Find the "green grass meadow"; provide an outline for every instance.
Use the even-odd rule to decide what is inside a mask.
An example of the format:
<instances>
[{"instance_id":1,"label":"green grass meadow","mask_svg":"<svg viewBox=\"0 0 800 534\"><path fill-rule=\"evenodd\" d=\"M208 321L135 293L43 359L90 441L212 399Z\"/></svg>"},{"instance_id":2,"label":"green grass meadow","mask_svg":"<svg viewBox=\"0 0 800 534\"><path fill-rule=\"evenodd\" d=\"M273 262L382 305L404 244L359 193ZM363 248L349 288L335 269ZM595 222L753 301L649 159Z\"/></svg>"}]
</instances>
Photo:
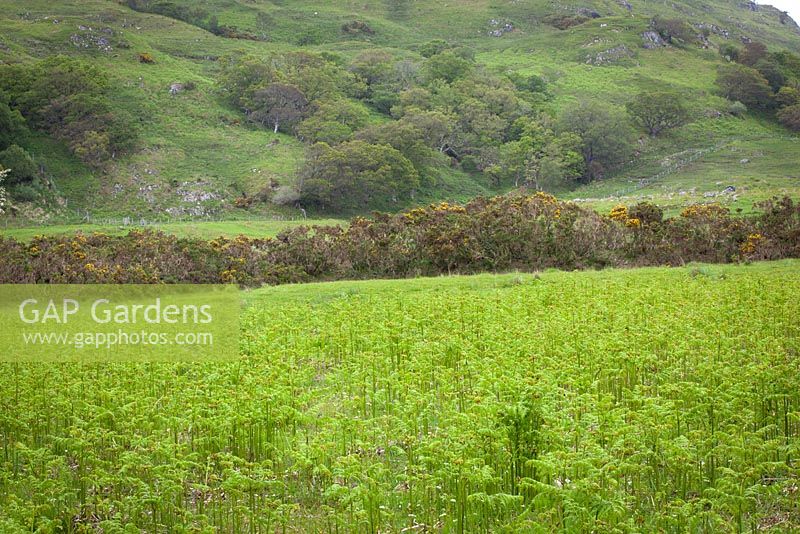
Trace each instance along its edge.
<instances>
[{"instance_id":1,"label":"green grass meadow","mask_svg":"<svg viewBox=\"0 0 800 534\"><path fill-rule=\"evenodd\" d=\"M0 228L0 235L12 238L21 241L28 241L38 235L71 235L80 232L86 234L97 232L112 235L123 235L136 228L147 228L182 237L188 237L208 240L222 236L231 238L242 235L252 238L260 238L273 237L283 231L301 226L311 226L315 225L326 226L345 224L345 221L332 219L309 219L303 220L280 221L276 220L255 220L204 222L186 222L154 224L143 227L95 224L54 225L18 228Z\"/></svg>"}]
</instances>

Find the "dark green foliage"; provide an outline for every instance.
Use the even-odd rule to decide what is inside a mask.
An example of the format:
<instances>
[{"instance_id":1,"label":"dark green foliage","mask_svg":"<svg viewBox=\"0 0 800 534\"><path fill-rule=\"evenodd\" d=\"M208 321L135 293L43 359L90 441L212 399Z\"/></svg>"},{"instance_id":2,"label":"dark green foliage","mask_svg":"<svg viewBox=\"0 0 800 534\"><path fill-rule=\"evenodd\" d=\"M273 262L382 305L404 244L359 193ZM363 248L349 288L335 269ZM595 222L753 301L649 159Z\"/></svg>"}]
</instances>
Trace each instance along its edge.
<instances>
[{"instance_id":1,"label":"dark green foliage","mask_svg":"<svg viewBox=\"0 0 800 534\"><path fill-rule=\"evenodd\" d=\"M780 89L775 98L776 102L781 106L785 107L800 104L800 89L795 87L785 86Z\"/></svg>"},{"instance_id":2,"label":"dark green foliage","mask_svg":"<svg viewBox=\"0 0 800 534\"><path fill-rule=\"evenodd\" d=\"M0 150L4 150L11 145L17 143L27 132L27 128L24 119L18 110L10 108L8 104L8 100L4 93L0 91Z\"/></svg>"},{"instance_id":3,"label":"dark green foliage","mask_svg":"<svg viewBox=\"0 0 800 534\"><path fill-rule=\"evenodd\" d=\"M561 132L573 132L581 138L581 149L586 166L585 178L590 180L602 177L606 170L624 161L633 151L633 133L630 127L625 113L601 102L591 102L585 101L569 110L561 117L560 124Z\"/></svg>"},{"instance_id":4,"label":"dark green foliage","mask_svg":"<svg viewBox=\"0 0 800 534\"><path fill-rule=\"evenodd\" d=\"M422 74L425 80L430 83L438 80L450 83L463 78L467 76L474 67L473 63L469 60L462 57L451 50L446 50L433 56L426 61L422 69Z\"/></svg>"},{"instance_id":5,"label":"dark green foliage","mask_svg":"<svg viewBox=\"0 0 800 534\"><path fill-rule=\"evenodd\" d=\"M792 131L800 131L800 91L797 86L800 81L800 57L786 51L770 53L763 43L753 41L746 45L744 51L739 57L740 63L753 67L752 69L742 66L721 70L717 82L726 97L740 101L750 107L763 110L778 107L776 117L781 124Z\"/></svg>"},{"instance_id":6,"label":"dark green foliage","mask_svg":"<svg viewBox=\"0 0 800 534\"><path fill-rule=\"evenodd\" d=\"M456 131L458 118L454 115L443 111L433 110L424 110L414 107L409 107L404 113L402 120L415 128L422 133L424 142L431 148L439 152L445 152L449 147L454 146L457 142L458 136Z\"/></svg>"},{"instance_id":7,"label":"dark green foliage","mask_svg":"<svg viewBox=\"0 0 800 534\"><path fill-rule=\"evenodd\" d=\"M390 80L393 74L394 60L393 56L388 52L380 50L372 50L363 52L354 58L349 67L349 70L357 75L369 88L381 83L385 83Z\"/></svg>"},{"instance_id":8,"label":"dark green foliage","mask_svg":"<svg viewBox=\"0 0 800 534\"><path fill-rule=\"evenodd\" d=\"M530 113L531 106L508 79L495 77L483 72L476 73L453 83L437 80L430 83L426 88L414 87L400 93L397 104L392 110L392 115L415 125L423 134L427 145L459 161L470 155L467 165L481 172L497 163L502 144L511 139L511 127L517 119Z\"/></svg>"},{"instance_id":9,"label":"dark green foliage","mask_svg":"<svg viewBox=\"0 0 800 534\"><path fill-rule=\"evenodd\" d=\"M436 156L431 149L446 155L470 172L481 172L497 166L503 144L511 140L514 121L531 113L533 106L539 99L533 92L543 90L543 82L538 76L515 79L522 89L506 77L497 77L477 67L473 61L474 51L467 48L450 48L434 55L420 66L410 59L397 60L389 51L373 50L359 54L343 69L338 59L302 53L276 55L265 60L251 57L224 60L220 84L223 93L229 101L247 113L250 120L274 130L294 134L308 143L323 142L331 146L358 139L398 150L419 174L423 186L432 185L436 171L428 167L447 164L445 158ZM560 152L568 155L570 150L558 148L559 142L546 146L554 156L544 161L550 175L563 175L565 184L572 178L573 161L555 156ZM390 113L395 121L361 130L367 118L361 105L352 100L357 99L384 113ZM317 194L313 204L329 204L331 197Z\"/></svg>"},{"instance_id":10,"label":"dark green foliage","mask_svg":"<svg viewBox=\"0 0 800 534\"><path fill-rule=\"evenodd\" d=\"M257 109L263 112L266 104L271 104L274 99L279 100L281 105L300 111L317 101L342 99L363 92L363 84L356 79L353 74L319 55L303 52L293 52L262 58L258 58L247 56L239 58L226 58L222 60L222 70L219 80L219 85L223 94L232 104L248 113ZM274 127L273 119L267 119L263 124ZM273 85L267 93L263 91Z\"/></svg>"},{"instance_id":11,"label":"dark green foliage","mask_svg":"<svg viewBox=\"0 0 800 534\"><path fill-rule=\"evenodd\" d=\"M748 110L746 106L742 103L738 101L730 102L728 107L727 112L736 117L741 118L746 114Z\"/></svg>"},{"instance_id":12,"label":"dark green foliage","mask_svg":"<svg viewBox=\"0 0 800 534\"><path fill-rule=\"evenodd\" d=\"M25 183L21 183L10 187L9 193L15 202L36 202L40 197L40 187L38 187L32 183L27 182Z\"/></svg>"},{"instance_id":13,"label":"dark green foliage","mask_svg":"<svg viewBox=\"0 0 800 534\"><path fill-rule=\"evenodd\" d=\"M61 56L56 56L29 66L10 66L0 68L0 88L7 92L12 107L19 110L34 128L42 130L65 142L75 154L87 163L100 168L117 153L130 150L136 141L136 131L131 117L119 112L113 112L108 96L109 84L104 74L97 68L82 61Z\"/></svg>"},{"instance_id":14,"label":"dark green foliage","mask_svg":"<svg viewBox=\"0 0 800 534\"><path fill-rule=\"evenodd\" d=\"M6 183L10 186L14 186L33 183L38 174L37 166L31 156L24 149L17 145L13 144L0 153L0 166L11 171L6 179Z\"/></svg>"},{"instance_id":15,"label":"dark green foliage","mask_svg":"<svg viewBox=\"0 0 800 534\"><path fill-rule=\"evenodd\" d=\"M427 173L428 168L435 160L436 153L426 145L423 132L410 120L404 119L390 123L371 126L357 133L355 137L373 144L390 146L397 150L411 162L419 174L423 185L431 185Z\"/></svg>"},{"instance_id":16,"label":"dark green foliage","mask_svg":"<svg viewBox=\"0 0 800 534\"><path fill-rule=\"evenodd\" d=\"M784 50L771 53L769 58L779 64L783 70L782 70L787 79L791 79L796 82L800 82L800 56Z\"/></svg>"},{"instance_id":17,"label":"dark green foliage","mask_svg":"<svg viewBox=\"0 0 800 534\"><path fill-rule=\"evenodd\" d=\"M675 128L685 123L689 117L688 111L681 98L677 94L666 92L650 92L648 93L641 93L632 101L627 104L627 110L636 122L640 125L652 136L656 136L665 130Z\"/></svg>"},{"instance_id":18,"label":"dark green foliage","mask_svg":"<svg viewBox=\"0 0 800 534\"><path fill-rule=\"evenodd\" d=\"M375 31L368 25L365 22L356 20L345 23L342 27L342 32L348 35L353 36L358 36L363 35L367 36L374 35Z\"/></svg>"},{"instance_id":19,"label":"dark green foliage","mask_svg":"<svg viewBox=\"0 0 800 534\"><path fill-rule=\"evenodd\" d=\"M419 67L417 63L407 60L397 61L390 53L380 50L362 52L351 62L349 69L365 84L366 88L361 98L382 113L388 114L397 101L398 93L416 84Z\"/></svg>"},{"instance_id":20,"label":"dark green foliage","mask_svg":"<svg viewBox=\"0 0 800 534\"><path fill-rule=\"evenodd\" d=\"M301 172L299 188L300 198L303 203L325 209L337 210L363 208L389 198L398 199L406 197L419 185L419 176L410 161L397 150L387 145L373 145L359 140L343 143L334 147L320 143L310 149L305 166Z\"/></svg>"},{"instance_id":21,"label":"dark green foliage","mask_svg":"<svg viewBox=\"0 0 800 534\"><path fill-rule=\"evenodd\" d=\"M126 5L133 10L158 14L186 22L195 25L203 27L208 27L207 19L209 18L209 13L205 10L201 8L188 6L168 1L150 0L125 0Z\"/></svg>"},{"instance_id":22,"label":"dark green foliage","mask_svg":"<svg viewBox=\"0 0 800 534\"><path fill-rule=\"evenodd\" d=\"M514 124L515 140L506 143L503 147L502 168L507 178L513 181L514 187L524 185L539 190L553 191L571 187L577 179L584 175L586 168L582 153L582 139L576 134L569 132L557 133L549 126L525 117L517 120Z\"/></svg>"},{"instance_id":23,"label":"dark green foliage","mask_svg":"<svg viewBox=\"0 0 800 534\"><path fill-rule=\"evenodd\" d=\"M547 83L541 76L533 75L523 75L515 72L509 74L508 77L518 90L533 93L537 93L542 94L547 92Z\"/></svg>"},{"instance_id":24,"label":"dark green foliage","mask_svg":"<svg viewBox=\"0 0 800 534\"><path fill-rule=\"evenodd\" d=\"M770 108L773 102L771 89L768 82L761 73L754 69L741 65L729 65L720 68L717 79L717 83L720 88L722 95L732 101L738 101L744 104L749 108L762 110Z\"/></svg>"},{"instance_id":25,"label":"dark green foliage","mask_svg":"<svg viewBox=\"0 0 800 534\"><path fill-rule=\"evenodd\" d=\"M329 144L337 144L352 139L354 131L362 127L368 121L368 113L363 107L350 101L343 100L334 102L322 102L318 104L312 114L297 127L297 135L302 139L311 143L322 142Z\"/></svg>"},{"instance_id":26,"label":"dark green foliage","mask_svg":"<svg viewBox=\"0 0 800 534\"><path fill-rule=\"evenodd\" d=\"M221 37L252 40L261 40L266 37L263 32L259 35L240 29L235 26L228 26L220 24L216 15L210 13L203 8L169 1L151 0L125 0L125 4L130 8L136 11L156 14L182 21L201 28ZM259 26L263 23L260 19Z\"/></svg>"},{"instance_id":27,"label":"dark green foliage","mask_svg":"<svg viewBox=\"0 0 800 534\"><path fill-rule=\"evenodd\" d=\"M730 61L734 61L735 62L739 60L740 49L736 46L730 43L723 43L719 48L719 53L722 57L726 58Z\"/></svg>"},{"instance_id":28,"label":"dark green foliage","mask_svg":"<svg viewBox=\"0 0 800 534\"><path fill-rule=\"evenodd\" d=\"M664 214L662 209L658 206L649 202L640 202L629 208L628 214L631 219L638 219L644 226L659 224L663 222Z\"/></svg>"},{"instance_id":29,"label":"dark green foliage","mask_svg":"<svg viewBox=\"0 0 800 534\"><path fill-rule=\"evenodd\" d=\"M0 83L10 98L12 105L18 109L37 126L43 115L54 101L76 95L102 95L109 89L109 83L105 74L95 66L83 61L62 56L55 56L29 66L21 65L3 66Z\"/></svg>"},{"instance_id":30,"label":"dark green foliage","mask_svg":"<svg viewBox=\"0 0 800 534\"><path fill-rule=\"evenodd\" d=\"M250 56L225 57L220 60L221 72L218 78L218 84L223 97L234 106L241 109L247 109L251 101L254 92L265 85L276 80L277 76L274 67L270 63Z\"/></svg>"},{"instance_id":31,"label":"dark green foliage","mask_svg":"<svg viewBox=\"0 0 800 534\"><path fill-rule=\"evenodd\" d=\"M453 47L445 40L438 39L429 42L425 44L420 47L419 52L422 56L426 58L430 58L448 49Z\"/></svg>"},{"instance_id":32,"label":"dark green foliage","mask_svg":"<svg viewBox=\"0 0 800 534\"><path fill-rule=\"evenodd\" d=\"M766 58L768 54L767 46L760 42L756 41L753 41L745 44L744 48L739 55L738 61L742 64L747 66L754 67L758 64L758 62Z\"/></svg>"},{"instance_id":33,"label":"dark green foliage","mask_svg":"<svg viewBox=\"0 0 800 534\"><path fill-rule=\"evenodd\" d=\"M767 59L760 59L755 65L755 69L763 75L774 92L778 92L785 83L786 79L779 64L773 60Z\"/></svg>"}]
</instances>

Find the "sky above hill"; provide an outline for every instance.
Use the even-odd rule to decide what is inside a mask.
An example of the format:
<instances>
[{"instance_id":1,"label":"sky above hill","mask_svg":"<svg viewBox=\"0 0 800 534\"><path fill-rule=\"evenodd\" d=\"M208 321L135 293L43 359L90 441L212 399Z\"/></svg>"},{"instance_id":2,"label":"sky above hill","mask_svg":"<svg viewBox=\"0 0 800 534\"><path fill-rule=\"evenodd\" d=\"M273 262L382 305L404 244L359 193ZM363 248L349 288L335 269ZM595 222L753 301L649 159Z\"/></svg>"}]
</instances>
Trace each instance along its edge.
<instances>
[{"instance_id":1,"label":"sky above hill","mask_svg":"<svg viewBox=\"0 0 800 534\"><path fill-rule=\"evenodd\" d=\"M757 2L762 5L770 5L787 12L796 22L800 23L800 0L761 0Z\"/></svg>"}]
</instances>

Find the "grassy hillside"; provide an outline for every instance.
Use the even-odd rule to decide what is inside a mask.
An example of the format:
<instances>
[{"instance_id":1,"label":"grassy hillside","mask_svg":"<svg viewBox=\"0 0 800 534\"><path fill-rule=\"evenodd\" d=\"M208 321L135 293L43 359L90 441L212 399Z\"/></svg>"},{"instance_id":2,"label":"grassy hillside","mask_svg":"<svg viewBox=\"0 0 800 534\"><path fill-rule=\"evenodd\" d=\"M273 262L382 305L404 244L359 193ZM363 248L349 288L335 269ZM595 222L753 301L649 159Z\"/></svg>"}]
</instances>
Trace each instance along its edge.
<instances>
[{"instance_id":1,"label":"grassy hillside","mask_svg":"<svg viewBox=\"0 0 800 534\"><path fill-rule=\"evenodd\" d=\"M691 265L686 268L467 277L297 285L255 290L241 295L246 304L241 326L241 361L199 364L0 365L3 450L0 472L0 527L4 532L53 531L83 528L106 531L369 532L433 531L438 532L795 532L800 526L797 497L800 398L798 394L798 261L742 266Z\"/></svg>"},{"instance_id":2,"label":"grassy hillside","mask_svg":"<svg viewBox=\"0 0 800 534\"><path fill-rule=\"evenodd\" d=\"M203 2L174 1L173 5L197 7L217 17L218 25L233 27L257 40L218 37L202 25L132 10L123 3L107 0L53 2L0 0L0 63L29 62L56 54L68 54L93 63L111 76L113 107L136 117L140 140L133 154L118 158L105 171L90 170L58 143L38 134L28 142L32 153L44 166L63 202L49 206L48 215L29 210L23 215L31 221L74 221L89 213L94 217L135 216L160 221L197 217L236 217L297 216L293 208L258 202L245 213L234 205L235 198L255 195L271 184L293 184L305 156L303 144L294 137L252 126L219 95L220 57L263 56L296 49L332 53L349 60L365 50L384 48L418 62L421 45L440 38L474 49L477 62L498 74L514 72L539 75L546 81L549 98L542 106L554 116L586 97L623 106L636 91L657 87L677 91L689 102L694 122L657 140L644 139L637 158L601 182L562 195L586 200L604 209L620 196L647 197L669 208L704 199L730 185L736 187L736 195L714 197L735 208L750 209L752 202L779 193L800 194L800 175L795 137L769 120L756 116L714 118L727 104L715 94L716 68L724 62L714 48L724 42L739 43L742 37L761 40L775 50L800 51L800 29L773 9L761 6L755 13L736 2L674 2L630 1L595 0L578 4L531 0L510 3L485 0L459 0L450 3L372 0L349 2L207 0ZM643 49L642 35L654 15L679 18L711 28L708 50L696 47ZM441 167L435 185L422 190L415 201L458 200L505 191L509 185L493 186L485 176ZM556 15L571 16L595 10L583 23L563 31L548 22ZM352 20L366 23L373 33L352 35L341 29ZM170 95L171 84L193 82L197 88ZM152 54L153 64L139 63L139 53ZM402 208L403 202L386 205L387 209Z\"/></svg>"}]
</instances>

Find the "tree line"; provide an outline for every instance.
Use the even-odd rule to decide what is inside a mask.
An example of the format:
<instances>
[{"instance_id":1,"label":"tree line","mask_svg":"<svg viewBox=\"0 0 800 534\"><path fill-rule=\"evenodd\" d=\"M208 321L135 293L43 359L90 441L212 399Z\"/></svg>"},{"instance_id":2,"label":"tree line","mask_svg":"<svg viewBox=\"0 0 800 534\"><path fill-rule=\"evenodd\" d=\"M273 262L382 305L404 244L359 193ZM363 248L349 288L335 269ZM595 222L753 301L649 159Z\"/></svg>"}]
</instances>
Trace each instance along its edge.
<instances>
[{"instance_id":1,"label":"tree line","mask_svg":"<svg viewBox=\"0 0 800 534\"><path fill-rule=\"evenodd\" d=\"M601 178L631 156L636 136L634 125L653 136L684 124L690 117L680 95L663 90L636 95L625 109L598 102L582 102L555 118L544 112L542 104L550 97L545 81L536 75L494 74L475 61L473 50L434 40L418 48L421 59L401 57L384 50L368 50L349 60L333 54L298 51L262 57L244 56L223 58L219 84L220 95L256 126L294 136L308 144L308 155L294 188L284 188L275 195L280 203L298 203L324 210L338 211L367 206L385 208L394 200L412 198L419 189L434 186L442 170L450 165L468 173L480 174L496 187L527 186L537 189L560 190Z\"/></svg>"},{"instance_id":2,"label":"tree line","mask_svg":"<svg viewBox=\"0 0 800 534\"><path fill-rule=\"evenodd\" d=\"M800 131L800 57L787 51L770 52L767 46L757 41L750 41L741 48L731 44L720 47L720 53L731 63L720 69L717 82L723 95L740 107L742 112L748 109L772 115L784 126L793 131Z\"/></svg>"}]
</instances>

